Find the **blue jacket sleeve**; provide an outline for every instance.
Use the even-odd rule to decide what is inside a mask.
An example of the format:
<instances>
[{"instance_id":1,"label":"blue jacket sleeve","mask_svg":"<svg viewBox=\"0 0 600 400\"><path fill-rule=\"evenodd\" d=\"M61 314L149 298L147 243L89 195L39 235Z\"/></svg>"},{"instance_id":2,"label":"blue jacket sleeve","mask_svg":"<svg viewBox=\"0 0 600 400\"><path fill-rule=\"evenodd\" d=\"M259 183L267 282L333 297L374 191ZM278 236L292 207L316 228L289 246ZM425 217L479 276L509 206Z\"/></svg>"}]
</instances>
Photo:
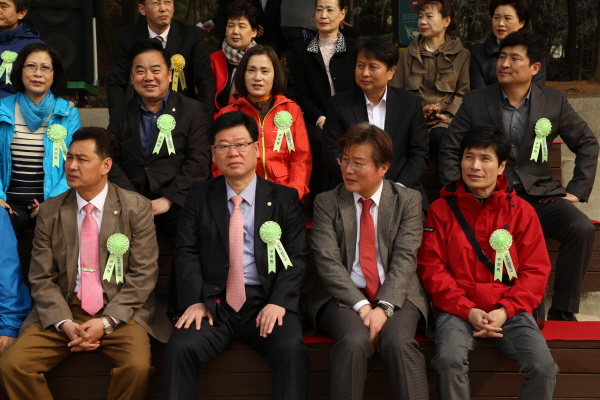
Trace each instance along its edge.
<instances>
[{"instance_id":1,"label":"blue jacket sleeve","mask_svg":"<svg viewBox=\"0 0 600 400\"><path fill-rule=\"evenodd\" d=\"M15 235L7 213L0 209L0 236L3 240L0 240L0 336L4 336L17 337L22 323L31 310L31 298L28 289L23 282L20 262L17 250L17 243Z\"/></svg>"}]
</instances>

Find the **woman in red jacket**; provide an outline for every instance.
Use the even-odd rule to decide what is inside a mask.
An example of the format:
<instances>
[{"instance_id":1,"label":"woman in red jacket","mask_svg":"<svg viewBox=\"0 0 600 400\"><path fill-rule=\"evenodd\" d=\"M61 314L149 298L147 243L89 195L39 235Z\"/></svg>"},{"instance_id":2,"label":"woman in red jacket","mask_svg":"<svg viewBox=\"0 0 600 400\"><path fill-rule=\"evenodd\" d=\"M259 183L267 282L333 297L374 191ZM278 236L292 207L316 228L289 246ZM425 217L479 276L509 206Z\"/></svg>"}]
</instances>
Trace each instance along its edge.
<instances>
[{"instance_id":1,"label":"woman in red jacket","mask_svg":"<svg viewBox=\"0 0 600 400\"><path fill-rule=\"evenodd\" d=\"M312 167L312 159L308 137L302 112L297 104L283 95L286 88L286 78L277 56L273 49L267 46L258 45L248 50L240 62L234 81L237 91L230 105L220 110L219 115L233 111L240 111L254 118L259 128L259 158L256 171L258 175L270 181L297 189L300 200L309 192L308 185ZM213 176L221 175L213 162Z\"/></svg>"}]
</instances>

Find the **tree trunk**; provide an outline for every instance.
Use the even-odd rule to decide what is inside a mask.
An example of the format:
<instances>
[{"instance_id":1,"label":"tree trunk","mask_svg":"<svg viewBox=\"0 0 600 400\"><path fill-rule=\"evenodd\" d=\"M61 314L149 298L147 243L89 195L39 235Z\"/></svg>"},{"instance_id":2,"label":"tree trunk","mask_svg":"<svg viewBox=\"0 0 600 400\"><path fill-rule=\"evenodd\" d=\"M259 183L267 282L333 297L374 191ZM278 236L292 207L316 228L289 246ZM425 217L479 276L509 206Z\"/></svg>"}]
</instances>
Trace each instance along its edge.
<instances>
[{"instance_id":1,"label":"tree trunk","mask_svg":"<svg viewBox=\"0 0 600 400\"><path fill-rule=\"evenodd\" d=\"M595 59L593 73L593 79L600 82L600 0L598 0L597 21L596 20L597 26L596 40L595 49Z\"/></svg>"},{"instance_id":2,"label":"tree trunk","mask_svg":"<svg viewBox=\"0 0 600 400\"><path fill-rule=\"evenodd\" d=\"M567 0L568 16L568 33L566 51L567 64L569 69L569 80L577 80L578 73L577 68L578 64L577 61L577 9L576 0Z\"/></svg>"},{"instance_id":3,"label":"tree trunk","mask_svg":"<svg viewBox=\"0 0 600 400\"><path fill-rule=\"evenodd\" d=\"M348 3L348 11L346 15L350 18L348 18L348 23L351 25L353 25L353 20L354 4L354 0L349 0Z\"/></svg>"},{"instance_id":4,"label":"tree trunk","mask_svg":"<svg viewBox=\"0 0 600 400\"><path fill-rule=\"evenodd\" d=\"M197 23L201 22L201 1L199 0L193 0L194 5L194 9L193 24L197 24Z\"/></svg>"},{"instance_id":5,"label":"tree trunk","mask_svg":"<svg viewBox=\"0 0 600 400\"><path fill-rule=\"evenodd\" d=\"M139 13L138 8L138 4L139 4L137 0L122 0L123 25L124 27L127 26L132 25L138 22ZM99 2L101 1L96 1Z\"/></svg>"},{"instance_id":6,"label":"tree trunk","mask_svg":"<svg viewBox=\"0 0 600 400\"><path fill-rule=\"evenodd\" d=\"M94 1L95 7L95 12L97 16L97 26L100 28L102 35L106 48L106 55L109 60L112 60L114 52L116 41L112 27L110 16L109 17L108 5L106 1Z\"/></svg>"}]
</instances>

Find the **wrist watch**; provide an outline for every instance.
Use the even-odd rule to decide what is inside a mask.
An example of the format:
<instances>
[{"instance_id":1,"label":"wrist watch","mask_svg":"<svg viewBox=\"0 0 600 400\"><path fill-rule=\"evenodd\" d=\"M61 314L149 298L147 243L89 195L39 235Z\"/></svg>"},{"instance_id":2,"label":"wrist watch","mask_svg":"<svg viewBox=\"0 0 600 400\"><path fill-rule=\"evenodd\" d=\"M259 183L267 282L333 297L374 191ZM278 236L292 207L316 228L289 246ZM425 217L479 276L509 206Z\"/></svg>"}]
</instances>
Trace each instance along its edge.
<instances>
[{"instance_id":1,"label":"wrist watch","mask_svg":"<svg viewBox=\"0 0 600 400\"><path fill-rule=\"evenodd\" d=\"M105 316L102 316L101 319L103 323L104 327L104 330L105 334L109 334L113 332L114 330L114 329Z\"/></svg>"},{"instance_id":2,"label":"wrist watch","mask_svg":"<svg viewBox=\"0 0 600 400\"><path fill-rule=\"evenodd\" d=\"M392 316L394 312L394 307L393 307L381 302L377 304L377 308L378 307L384 310L385 313L388 318Z\"/></svg>"}]
</instances>

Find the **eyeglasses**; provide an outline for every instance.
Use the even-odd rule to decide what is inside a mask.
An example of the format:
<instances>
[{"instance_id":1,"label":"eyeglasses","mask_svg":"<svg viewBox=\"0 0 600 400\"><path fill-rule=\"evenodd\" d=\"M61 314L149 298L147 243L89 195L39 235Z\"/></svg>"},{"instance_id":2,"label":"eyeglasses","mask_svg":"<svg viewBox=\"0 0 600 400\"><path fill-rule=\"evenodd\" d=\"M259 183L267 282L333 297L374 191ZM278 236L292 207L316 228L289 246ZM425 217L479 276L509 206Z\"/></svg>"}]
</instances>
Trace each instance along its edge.
<instances>
[{"instance_id":1,"label":"eyeglasses","mask_svg":"<svg viewBox=\"0 0 600 400\"><path fill-rule=\"evenodd\" d=\"M39 66L37 64L31 63L26 64L22 67L29 72L34 72L38 69L44 74L48 74L53 71L53 70L54 69L47 65L43 65Z\"/></svg>"},{"instance_id":2,"label":"eyeglasses","mask_svg":"<svg viewBox=\"0 0 600 400\"><path fill-rule=\"evenodd\" d=\"M228 152L230 148L234 148L237 152L245 152L251 144L255 143L253 142L241 142L237 143L228 145L214 145L213 147L216 153L220 154L224 154Z\"/></svg>"},{"instance_id":3,"label":"eyeglasses","mask_svg":"<svg viewBox=\"0 0 600 400\"><path fill-rule=\"evenodd\" d=\"M352 162L345 158L337 158L338 164L343 167L345 168L349 165L354 171L360 171L364 168L371 166L376 165L375 163L371 164L363 165L359 163L355 162Z\"/></svg>"},{"instance_id":4,"label":"eyeglasses","mask_svg":"<svg viewBox=\"0 0 600 400\"><path fill-rule=\"evenodd\" d=\"M174 1L172 0L166 0L162 1L152 1L149 3L148 4L149 7L156 8L160 6L161 4L168 7L168 6L172 6L174 3Z\"/></svg>"}]
</instances>

